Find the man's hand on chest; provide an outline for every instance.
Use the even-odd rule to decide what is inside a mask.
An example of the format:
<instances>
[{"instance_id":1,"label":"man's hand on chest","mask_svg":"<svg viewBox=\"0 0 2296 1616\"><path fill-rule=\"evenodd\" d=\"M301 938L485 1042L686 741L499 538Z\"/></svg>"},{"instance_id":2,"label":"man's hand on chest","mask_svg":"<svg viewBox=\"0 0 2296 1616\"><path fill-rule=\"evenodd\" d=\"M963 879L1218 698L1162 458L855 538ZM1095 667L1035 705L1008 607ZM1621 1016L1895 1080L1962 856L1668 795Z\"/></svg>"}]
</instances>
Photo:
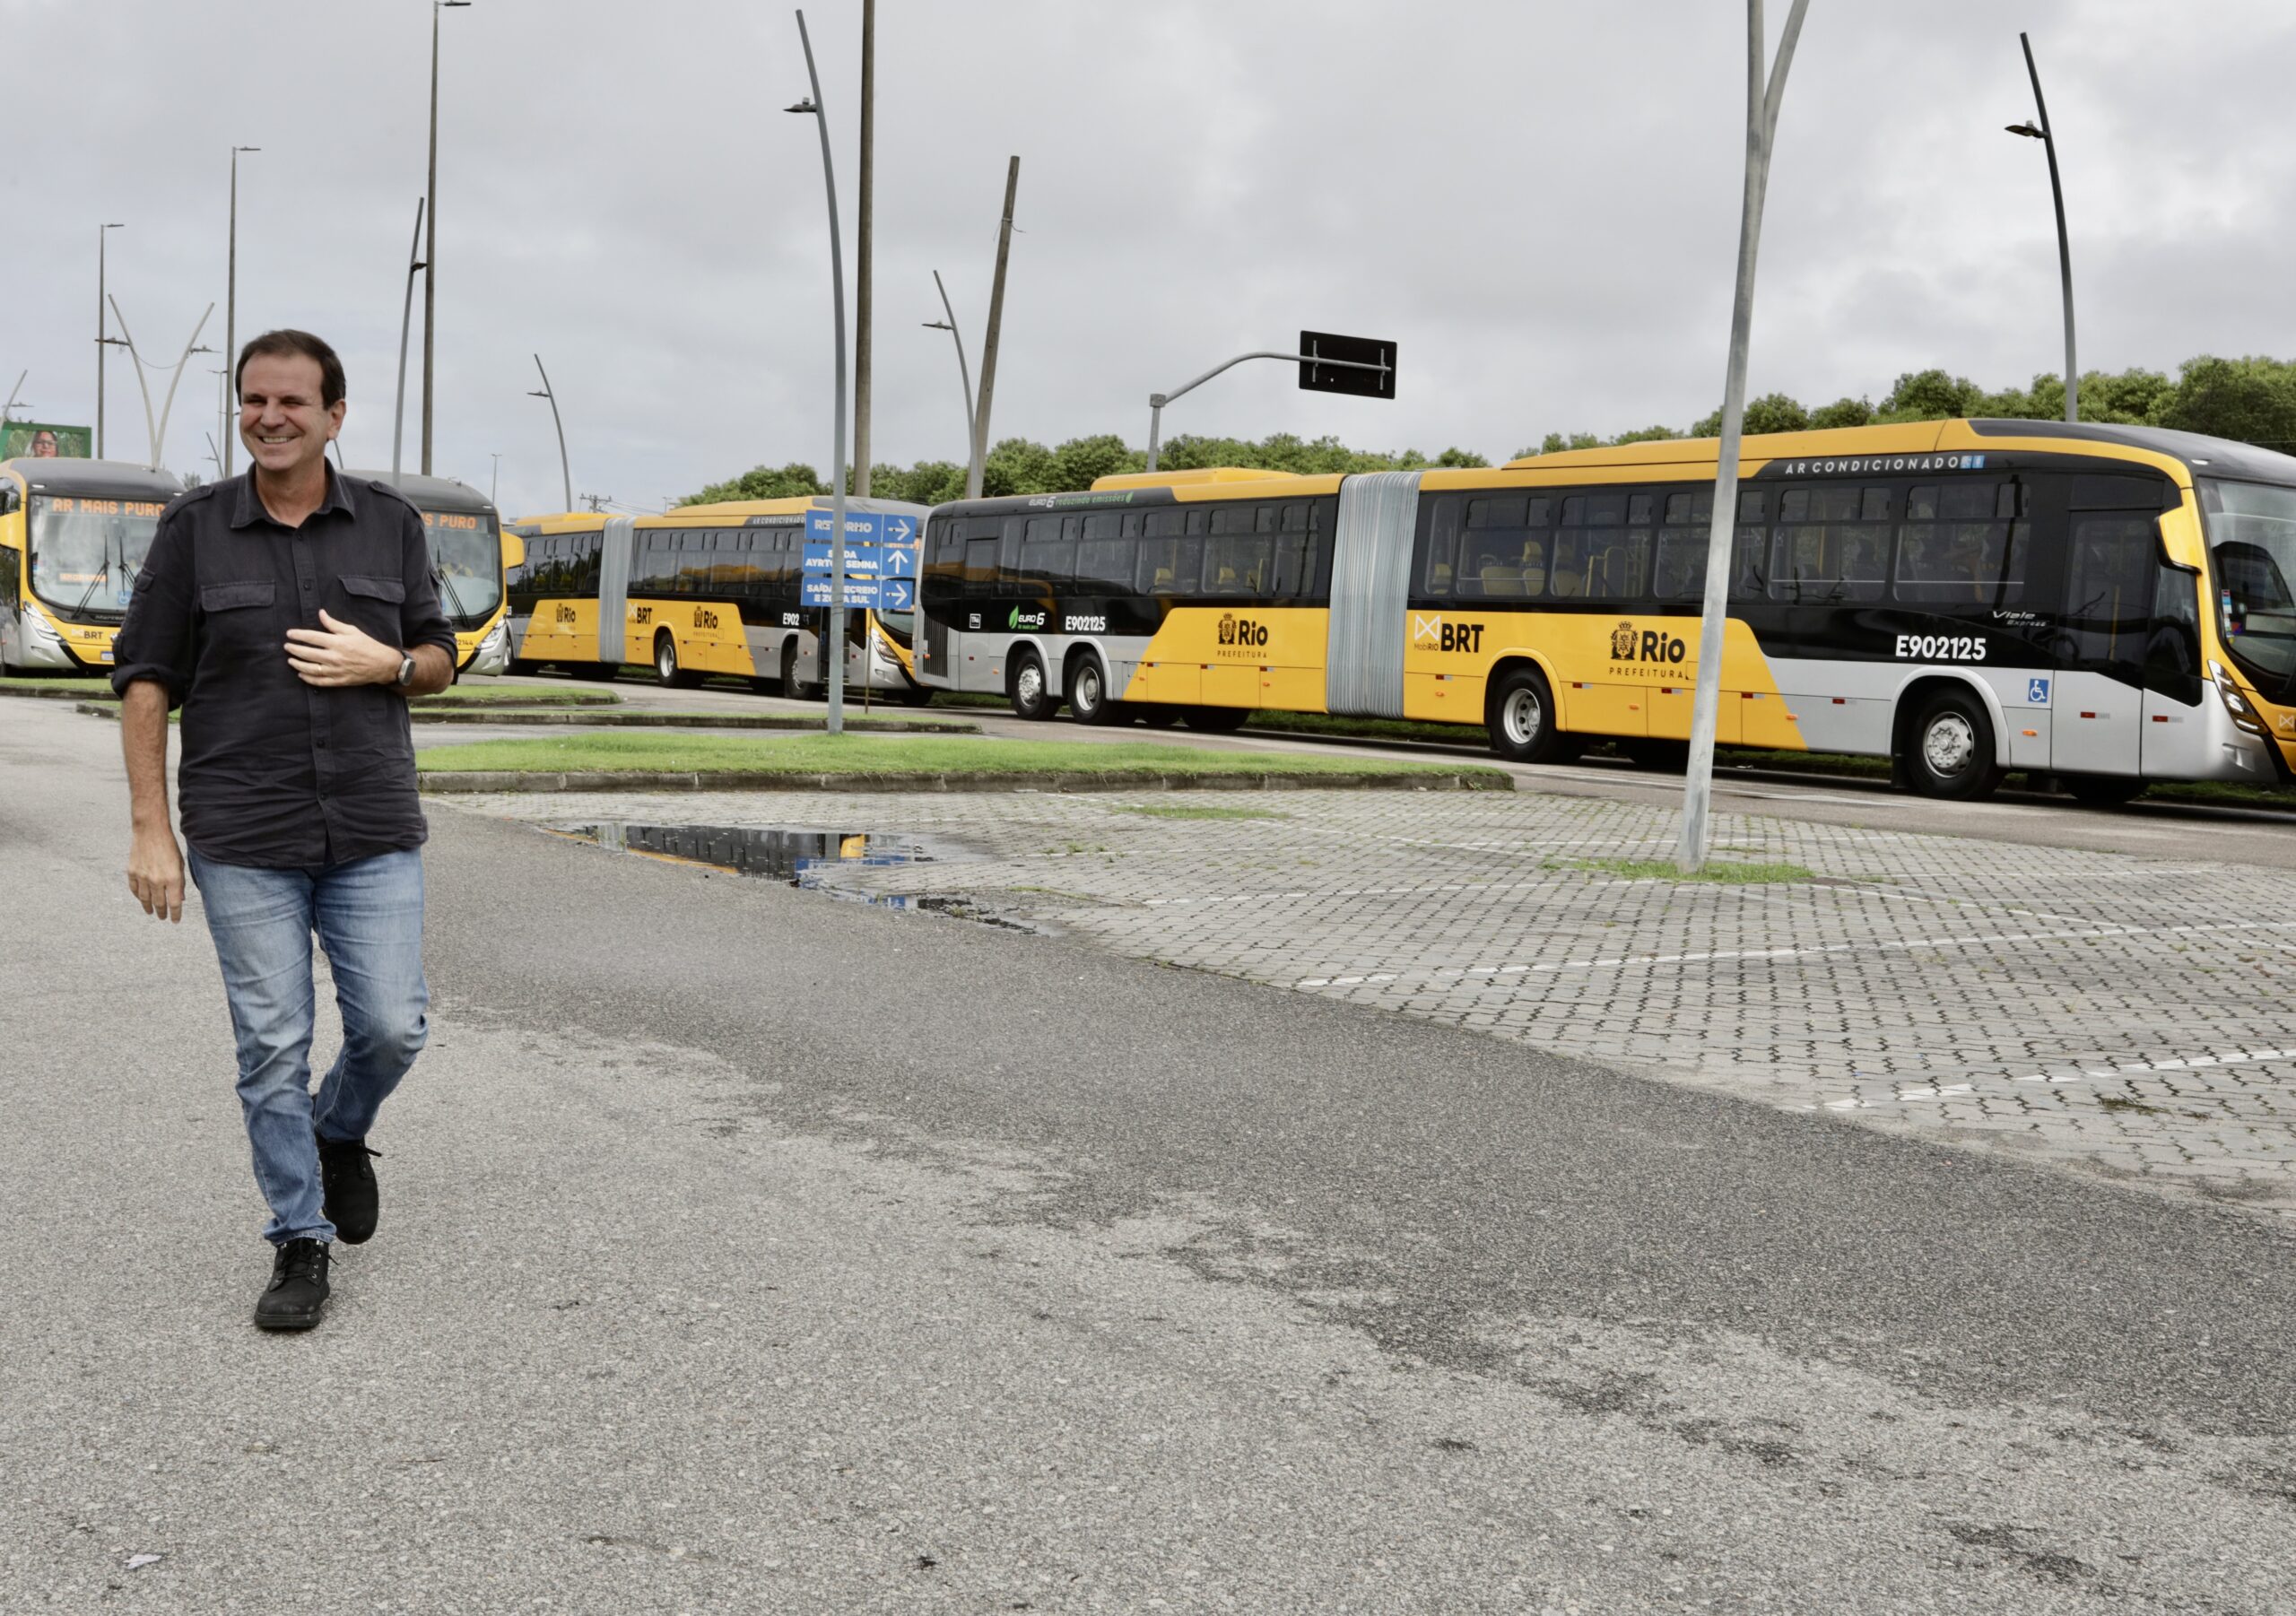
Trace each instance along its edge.
<instances>
[{"instance_id":1,"label":"man's hand on chest","mask_svg":"<svg viewBox=\"0 0 2296 1616\"><path fill-rule=\"evenodd\" d=\"M337 687L368 684L396 685L405 654L398 648L378 641L356 626L338 620L323 609L319 612L320 629L298 628L288 630L286 653L295 672L305 682L315 686Z\"/></svg>"}]
</instances>

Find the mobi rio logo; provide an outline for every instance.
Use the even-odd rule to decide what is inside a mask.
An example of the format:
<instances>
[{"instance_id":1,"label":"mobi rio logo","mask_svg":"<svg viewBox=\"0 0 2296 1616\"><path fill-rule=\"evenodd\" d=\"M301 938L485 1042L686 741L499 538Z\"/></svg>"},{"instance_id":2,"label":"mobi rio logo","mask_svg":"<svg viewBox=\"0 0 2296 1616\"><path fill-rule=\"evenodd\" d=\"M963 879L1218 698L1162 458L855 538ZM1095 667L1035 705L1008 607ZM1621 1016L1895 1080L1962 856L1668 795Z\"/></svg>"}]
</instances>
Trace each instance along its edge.
<instances>
[{"instance_id":1,"label":"mobi rio logo","mask_svg":"<svg viewBox=\"0 0 2296 1616\"><path fill-rule=\"evenodd\" d=\"M1012 629L1042 629L1046 624L1048 615L1047 611L1040 609L1031 612L1016 607L1012 610L1007 625Z\"/></svg>"},{"instance_id":2,"label":"mobi rio logo","mask_svg":"<svg viewBox=\"0 0 2296 1616\"><path fill-rule=\"evenodd\" d=\"M1622 621L1613 632L1611 654L1613 662L1666 665L1679 665L1684 661L1687 651L1686 642L1683 638L1668 636L1659 630L1638 630L1631 621Z\"/></svg>"},{"instance_id":3,"label":"mobi rio logo","mask_svg":"<svg viewBox=\"0 0 2296 1616\"><path fill-rule=\"evenodd\" d=\"M1244 649L1265 647L1269 640L1269 627L1264 624L1257 624L1247 618L1240 619L1231 613L1224 613L1218 625L1218 640L1221 647Z\"/></svg>"},{"instance_id":4,"label":"mobi rio logo","mask_svg":"<svg viewBox=\"0 0 2296 1616\"><path fill-rule=\"evenodd\" d=\"M1413 639L1414 645L1428 644L1443 652L1474 652L1478 650L1484 624L1447 621L1439 615L1430 617L1414 615Z\"/></svg>"}]
</instances>

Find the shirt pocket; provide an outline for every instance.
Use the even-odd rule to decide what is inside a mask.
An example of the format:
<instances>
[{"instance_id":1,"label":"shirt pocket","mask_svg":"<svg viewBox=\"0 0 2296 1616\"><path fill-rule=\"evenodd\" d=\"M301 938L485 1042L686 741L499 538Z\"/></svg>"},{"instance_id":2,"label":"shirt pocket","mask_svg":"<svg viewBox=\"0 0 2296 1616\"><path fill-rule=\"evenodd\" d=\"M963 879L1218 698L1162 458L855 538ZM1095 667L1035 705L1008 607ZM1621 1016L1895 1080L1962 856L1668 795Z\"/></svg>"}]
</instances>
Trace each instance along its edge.
<instances>
[{"instance_id":1,"label":"shirt pocket","mask_svg":"<svg viewBox=\"0 0 2296 1616\"><path fill-rule=\"evenodd\" d=\"M344 597L344 607L336 613L374 639L390 647L400 644L402 607L405 597L405 585L401 578L344 574L338 579Z\"/></svg>"},{"instance_id":2,"label":"shirt pocket","mask_svg":"<svg viewBox=\"0 0 2296 1616\"><path fill-rule=\"evenodd\" d=\"M238 666L258 661L267 655L283 655L283 633L275 613L277 586L273 579L204 583L199 586L198 595L205 638L225 665Z\"/></svg>"}]
</instances>

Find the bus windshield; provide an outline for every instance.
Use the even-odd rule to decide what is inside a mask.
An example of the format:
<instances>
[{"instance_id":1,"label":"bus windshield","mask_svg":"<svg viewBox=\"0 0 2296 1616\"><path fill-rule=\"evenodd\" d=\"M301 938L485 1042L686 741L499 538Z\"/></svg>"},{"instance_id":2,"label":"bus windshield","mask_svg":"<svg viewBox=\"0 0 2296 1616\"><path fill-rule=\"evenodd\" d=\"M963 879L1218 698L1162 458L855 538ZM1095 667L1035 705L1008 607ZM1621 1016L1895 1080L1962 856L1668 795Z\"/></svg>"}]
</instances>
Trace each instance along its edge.
<instances>
[{"instance_id":1,"label":"bus windshield","mask_svg":"<svg viewBox=\"0 0 2296 1616\"><path fill-rule=\"evenodd\" d=\"M891 639L902 647L907 648L912 646L915 624L915 613L911 611L896 611L880 610L875 613L878 622Z\"/></svg>"},{"instance_id":2,"label":"bus windshield","mask_svg":"<svg viewBox=\"0 0 2296 1616\"><path fill-rule=\"evenodd\" d=\"M2205 478L2199 484L2220 621L2229 647L2257 672L2285 682L2296 676L2296 489Z\"/></svg>"},{"instance_id":3,"label":"bus windshield","mask_svg":"<svg viewBox=\"0 0 2296 1616\"><path fill-rule=\"evenodd\" d=\"M165 501L35 495L29 508L30 581L34 595L65 615L117 621L125 614L135 578L149 551Z\"/></svg>"},{"instance_id":4,"label":"bus windshield","mask_svg":"<svg viewBox=\"0 0 2296 1616\"><path fill-rule=\"evenodd\" d=\"M501 597L500 549L495 517L491 514L427 511L422 512L433 567L439 577L440 605L457 628L481 627L494 611Z\"/></svg>"}]
</instances>

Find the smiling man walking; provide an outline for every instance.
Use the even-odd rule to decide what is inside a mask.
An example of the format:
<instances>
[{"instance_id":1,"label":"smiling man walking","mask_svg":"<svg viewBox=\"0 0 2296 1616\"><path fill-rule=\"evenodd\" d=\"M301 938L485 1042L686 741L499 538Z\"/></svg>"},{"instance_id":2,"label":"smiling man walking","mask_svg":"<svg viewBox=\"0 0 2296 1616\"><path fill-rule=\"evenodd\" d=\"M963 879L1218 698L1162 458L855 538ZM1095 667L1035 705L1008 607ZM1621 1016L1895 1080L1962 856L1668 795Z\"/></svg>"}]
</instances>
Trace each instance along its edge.
<instances>
[{"instance_id":1,"label":"smiling man walking","mask_svg":"<svg viewBox=\"0 0 2296 1616\"><path fill-rule=\"evenodd\" d=\"M239 356L239 430L251 469L179 497L162 516L117 639L115 673L134 821L127 883L150 915L179 922L185 898L185 862L170 823L166 776L168 710L181 704L178 799L190 865L222 968L237 1043L239 1095L275 1258L254 1321L266 1329L306 1329L318 1323L327 1298L330 1242L361 1243L377 1225L379 1196L365 1140L381 1104L408 1071L428 1036L422 957L423 820L416 791L406 700L452 682L455 638L438 604L420 514L387 484L337 475L325 456L346 413L344 372L332 347L309 333L280 329L253 339ZM311 940L315 932L328 958L344 1027L344 1047L314 1098L309 1088L314 1006Z\"/></svg>"}]
</instances>

